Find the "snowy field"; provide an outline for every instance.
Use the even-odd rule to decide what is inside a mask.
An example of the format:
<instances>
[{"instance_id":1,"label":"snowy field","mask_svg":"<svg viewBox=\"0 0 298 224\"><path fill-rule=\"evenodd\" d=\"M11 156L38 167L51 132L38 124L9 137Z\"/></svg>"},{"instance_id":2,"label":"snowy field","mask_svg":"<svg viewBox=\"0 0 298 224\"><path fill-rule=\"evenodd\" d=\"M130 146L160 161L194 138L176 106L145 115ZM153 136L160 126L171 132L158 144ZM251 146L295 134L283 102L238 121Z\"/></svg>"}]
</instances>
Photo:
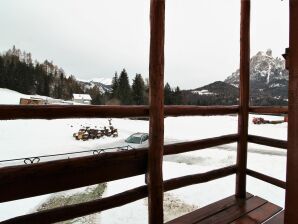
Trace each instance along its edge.
<instances>
[{"instance_id":1,"label":"snowy field","mask_svg":"<svg viewBox=\"0 0 298 224\"><path fill-rule=\"evenodd\" d=\"M136 132L148 132L148 121L124 119L112 119L113 126L119 130L119 138L107 138L85 141L76 141L71 135L82 126L100 127L108 125L108 119L62 119L60 120L28 120L0 121L0 160L77 151L125 145L124 139ZM230 144L214 148L165 157L163 165L164 179L204 172L226 166L235 164L236 158L236 144ZM212 117L189 117L165 118L165 143L194 140L237 133L237 116L214 116ZM194 208L198 208L233 194L235 190L235 175L203 184L195 185L175 190L166 194L165 201L166 220L171 219L186 212L181 208L177 213L175 206ZM284 150L267 147L253 144L249 144L248 164L249 168L272 176L285 181L286 154ZM100 213L96 217L95 223L109 224L125 223L129 224L140 223L147 223L147 201L144 199L127 205ZM47 200L51 195L37 197L0 204L0 221L17 215L21 215L36 210L40 204ZM283 207L284 203L284 191L267 183L248 177L248 192L261 196ZM260 125L253 125L250 116L249 133L279 139L286 140L287 132L287 123L275 125L270 124ZM144 184L144 175L142 175L108 183L104 196L109 196ZM282 118L271 116L261 116L271 120L278 120ZM6 166L8 163L0 163L0 166ZM84 191L85 187L74 191ZM64 192L61 194L70 194L70 192ZM0 104L2 98L0 90Z\"/></svg>"}]
</instances>

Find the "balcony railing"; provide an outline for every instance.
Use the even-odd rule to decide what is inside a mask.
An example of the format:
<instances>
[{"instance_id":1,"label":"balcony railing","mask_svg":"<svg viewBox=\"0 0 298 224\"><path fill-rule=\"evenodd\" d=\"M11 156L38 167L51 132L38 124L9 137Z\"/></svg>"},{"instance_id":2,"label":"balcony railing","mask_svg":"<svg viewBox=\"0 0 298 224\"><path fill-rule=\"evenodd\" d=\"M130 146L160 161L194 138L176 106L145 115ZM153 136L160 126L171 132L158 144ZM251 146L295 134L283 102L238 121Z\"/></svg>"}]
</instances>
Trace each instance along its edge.
<instances>
[{"instance_id":1,"label":"balcony railing","mask_svg":"<svg viewBox=\"0 0 298 224\"><path fill-rule=\"evenodd\" d=\"M0 168L0 192L6 192L0 195L0 203L9 201L31 197L101 183L130 177L147 173L148 149L144 149L132 150L117 152L108 152L96 155L46 162L41 162L37 164L14 166ZM0 119L29 119L36 118L49 119L82 117L86 118L103 117L144 117L148 116L148 106L134 106L130 107L124 106L5 106L0 106ZM116 195L92 201L38 212L17 217L1 222L4 223L40 223L40 219L45 223L50 223L67 220L114 208L144 198L148 196L148 186L144 185L121 193ZM206 182L231 175L237 173L237 166L234 165L203 173L185 176L163 181L164 191L168 191L187 186ZM167 145L164 146L164 155L169 155L204 149L232 143L239 141L239 134L232 134L217 137ZM238 106L219 106L215 107L185 106L164 106L165 116L192 116L203 115L207 116L216 115L236 114L240 111ZM249 142L286 149L287 142L263 137L249 135ZM248 169L247 168L246 173L251 176L285 189L285 182ZM277 108L270 107L262 110L263 113L268 113L279 114L281 111ZM283 108L281 113L287 113L286 108Z\"/></svg>"}]
</instances>

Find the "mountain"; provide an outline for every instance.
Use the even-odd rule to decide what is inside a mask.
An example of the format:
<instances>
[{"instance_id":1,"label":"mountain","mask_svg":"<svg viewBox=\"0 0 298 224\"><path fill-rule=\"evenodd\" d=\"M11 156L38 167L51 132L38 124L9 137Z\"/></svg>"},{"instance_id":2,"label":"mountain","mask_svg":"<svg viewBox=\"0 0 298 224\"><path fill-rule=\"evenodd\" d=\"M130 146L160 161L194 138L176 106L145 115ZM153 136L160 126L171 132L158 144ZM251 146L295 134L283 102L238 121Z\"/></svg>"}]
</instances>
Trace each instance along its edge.
<instances>
[{"instance_id":1,"label":"mountain","mask_svg":"<svg viewBox=\"0 0 298 224\"><path fill-rule=\"evenodd\" d=\"M287 105L288 99L288 72L285 67L285 60L277 57L275 59L272 55L272 50L269 49L265 52L260 51L250 59L250 104L257 106L267 106L278 105L283 106ZM224 80L224 82L218 81L202 87L192 90L188 90L182 91L183 95L183 101L188 104L201 105L230 105L238 103L239 91L239 84L240 70L238 69Z\"/></svg>"},{"instance_id":2,"label":"mountain","mask_svg":"<svg viewBox=\"0 0 298 224\"><path fill-rule=\"evenodd\" d=\"M107 92L111 92L112 88L112 79L106 78L96 78L89 80L85 80L77 79L78 83L80 83L83 87L85 91L86 91L95 87L98 87L99 90L102 94Z\"/></svg>"},{"instance_id":3,"label":"mountain","mask_svg":"<svg viewBox=\"0 0 298 224\"><path fill-rule=\"evenodd\" d=\"M250 85L251 101L252 105L287 105L288 97L288 72L285 67L285 60L278 58L274 58L272 55L272 50L269 49L265 52L259 52L251 58L250 65ZM240 73L239 69L230 76L226 78L224 82L233 86L238 87L239 85L239 77Z\"/></svg>"},{"instance_id":4,"label":"mountain","mask_svg":"<svg viewBox=\"0 0 298 224\"><path fill-rule=\"evenodd\" d=\"M238 88L234 86L224 82L220 81L215 82L196 89L183 91L182 92L184 102L187 102L187 104L196 105L230 105L237 104L237 103L239 92Z\"/></svg>"}]
</instances>

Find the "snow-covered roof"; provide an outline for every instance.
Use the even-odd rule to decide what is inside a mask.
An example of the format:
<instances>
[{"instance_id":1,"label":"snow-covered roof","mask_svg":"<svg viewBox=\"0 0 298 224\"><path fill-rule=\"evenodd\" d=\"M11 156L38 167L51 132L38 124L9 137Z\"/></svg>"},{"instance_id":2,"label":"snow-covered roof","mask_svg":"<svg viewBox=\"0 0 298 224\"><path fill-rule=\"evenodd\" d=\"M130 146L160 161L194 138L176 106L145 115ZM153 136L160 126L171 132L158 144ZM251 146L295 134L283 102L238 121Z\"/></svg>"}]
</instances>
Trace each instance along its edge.
<instances>
[{"instance_id":1,"label":"snow-covered roof","mask_svg":"<svg viewBox=\"0 0 298 224\"><path fill-rule=\"evenodd\" d=\"M73 99L76 100L92 100L92 99L89 94L73 94Z\"/></svg>"}]
</instances>

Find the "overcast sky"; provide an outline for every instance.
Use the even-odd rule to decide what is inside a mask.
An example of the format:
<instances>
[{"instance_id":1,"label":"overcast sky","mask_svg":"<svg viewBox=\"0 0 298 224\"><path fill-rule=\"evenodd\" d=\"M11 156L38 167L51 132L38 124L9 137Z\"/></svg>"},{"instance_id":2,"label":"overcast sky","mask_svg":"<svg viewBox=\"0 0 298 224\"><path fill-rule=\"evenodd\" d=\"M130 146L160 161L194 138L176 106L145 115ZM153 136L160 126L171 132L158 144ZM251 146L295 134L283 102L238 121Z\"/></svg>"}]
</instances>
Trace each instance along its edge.
<instances>
[{"instance_id":1,"label":"overcast sky","mask_svg":"<svg viewBox=\"0 0 298 224\"><path fill-rule=\"evenodd\" d=\"M144 77L148 77L149 33L149 12L150 0L0 0L0 52L5 51L13 46L32 53L34 59L41 61L48 59L64 69L68 74L72 74L81 79L89 79L99 77L111 78L115 71L120 71L125 67L131 78L137 73L141 73ZM178 85L184 89L195 88L217 80L223 80L239 67L239 36L240 0L166 0L166 17L165 80L174 86ZM280 56L288 45L288 0L252 0L252 29L251 33L252 49L252 54L271 48L274 56Z\"/></svg>"}]
</instances>

